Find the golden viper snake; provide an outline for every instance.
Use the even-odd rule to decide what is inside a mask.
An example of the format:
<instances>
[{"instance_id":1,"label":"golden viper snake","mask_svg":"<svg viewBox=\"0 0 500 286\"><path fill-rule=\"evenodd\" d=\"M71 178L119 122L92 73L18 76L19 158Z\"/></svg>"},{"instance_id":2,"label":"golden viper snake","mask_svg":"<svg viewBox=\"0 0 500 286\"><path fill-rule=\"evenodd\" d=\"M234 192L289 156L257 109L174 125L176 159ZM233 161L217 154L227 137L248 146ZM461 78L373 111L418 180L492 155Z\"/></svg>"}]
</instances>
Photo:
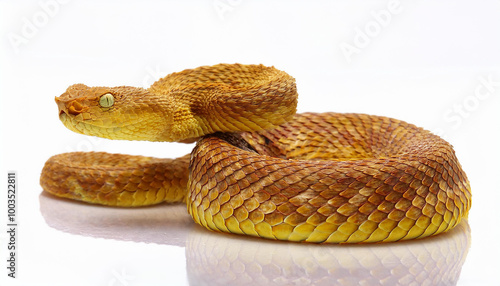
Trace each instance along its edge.
<instances>
[{"instance_id":1,"label":"golden viper snake","mask_svg":"<svg viewBox=\"0 0 500 286\"><path fill-rule=\"evenodd\" d=\"M221 64L190 69L168 75L146 89L131 87L91 87L81 84L72 85L56 100L61 120L67 128L79 133L113 139L163 141L197 142L191 154L175 159L164 159L97 152L76 152L52 156L43 167L40 181L44 190L57 196L98 204L127 207L152 205L163 202L186 202L188 211L195 222L211 230L281 240L321 243L351 243L388 242L426 237L449 230L466 218L471 204L470 185L451 145L431 132L399 120L362 114L316 113L295 114L298 98L295 79L283 71L261 65Z\"/></svg>"}]
</instances>

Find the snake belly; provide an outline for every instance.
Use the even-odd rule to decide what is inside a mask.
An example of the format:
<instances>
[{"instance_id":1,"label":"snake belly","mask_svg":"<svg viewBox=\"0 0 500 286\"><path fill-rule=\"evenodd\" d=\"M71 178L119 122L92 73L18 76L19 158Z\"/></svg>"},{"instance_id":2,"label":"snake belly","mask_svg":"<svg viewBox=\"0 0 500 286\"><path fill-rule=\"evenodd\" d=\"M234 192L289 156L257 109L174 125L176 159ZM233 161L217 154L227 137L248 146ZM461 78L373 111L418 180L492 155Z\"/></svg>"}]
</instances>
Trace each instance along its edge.
<instances>
[{"instance_id":1,"label":"snake belly","mask_svg":"<svg viewBox=\"0 0 500 286\"><path fill-rule=\"evenodd\" d=\"M47 160L39 180L44 190L57 196L97 204L126 207L144 206L166 202L185 202L194 221L210 230L278 240L324 243L355 243L388 242L426 237L447 231L467 217L471 204L471 194L469 182L450 144L432 133L402 121L385 117L361 114L311 113L295 114L297 95L294 78L278 70L261 66L231 65L222 64L175 73L160 80L148 89L128 87L106 88L102 87L90 88L81 84L72 86L56 101L60 111L60 118L69 129L79 133L115 139L165 141L198 141L191 154L175 159L165 159L98 152L75 152L56 155Z\"/></svg>"}]
</instances>

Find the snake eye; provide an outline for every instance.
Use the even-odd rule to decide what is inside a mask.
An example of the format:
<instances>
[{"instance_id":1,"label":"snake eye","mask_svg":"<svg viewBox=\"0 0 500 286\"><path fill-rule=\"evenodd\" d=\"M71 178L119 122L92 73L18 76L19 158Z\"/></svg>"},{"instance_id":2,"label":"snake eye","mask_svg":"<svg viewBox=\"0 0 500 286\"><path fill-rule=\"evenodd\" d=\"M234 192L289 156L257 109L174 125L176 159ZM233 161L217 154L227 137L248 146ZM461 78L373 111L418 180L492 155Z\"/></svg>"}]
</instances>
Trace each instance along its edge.
<instances>
[{"instance_id":1,"label":"snake eye","mask_svg":"<svg viewBox=\"0 0 500 286\"><path fill-rule=\"evenodd\" d=\"M107 93L103 95L102 95L99 100L99 103L101 107L109 107L113 106L114 102L114 96L112 94L108 93Z\"/></svg>"}]
</instances>

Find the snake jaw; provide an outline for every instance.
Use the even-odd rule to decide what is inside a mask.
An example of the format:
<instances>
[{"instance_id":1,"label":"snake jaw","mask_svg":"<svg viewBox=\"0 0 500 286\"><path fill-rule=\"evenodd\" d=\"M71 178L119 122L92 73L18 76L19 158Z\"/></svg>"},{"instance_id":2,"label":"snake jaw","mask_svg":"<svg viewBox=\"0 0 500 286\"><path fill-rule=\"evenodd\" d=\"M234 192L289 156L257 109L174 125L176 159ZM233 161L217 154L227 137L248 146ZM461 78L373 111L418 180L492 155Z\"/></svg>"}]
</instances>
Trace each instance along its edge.
<instances>
[{"instance_id":1,"label":"snake jaw","mask_svg":"<svg viewBox=\"0 0 500 286\"><path fill-rule=\"evenodd\" d=\"M77 128L78 124L72 120L71 116L66 113L63 111L62 110L59 116L60 121L64 124L64 126L74 132L81 134L85 134L85 132L81 129Z\"/></svg>"}]
</instances>

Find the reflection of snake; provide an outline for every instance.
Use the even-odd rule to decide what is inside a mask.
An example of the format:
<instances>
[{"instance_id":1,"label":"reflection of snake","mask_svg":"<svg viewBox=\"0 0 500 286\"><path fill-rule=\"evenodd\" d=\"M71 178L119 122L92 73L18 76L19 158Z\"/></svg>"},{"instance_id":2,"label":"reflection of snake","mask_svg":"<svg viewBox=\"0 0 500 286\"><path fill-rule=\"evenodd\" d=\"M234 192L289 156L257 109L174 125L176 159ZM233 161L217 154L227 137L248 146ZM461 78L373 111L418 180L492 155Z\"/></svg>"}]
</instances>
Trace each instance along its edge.
<instances>
[{"instance_id":1,"label":"reflection of snake","mask_svg":"<svg viewBox=\"0 0 500 286\"><path fill-rule=\"evenodd\" d=\"M159 244L165 247L149 249L149 253L143 253L155 262L159 270L170 265L171 261L181 258L168 246L173 245L185 248L185 256L187 276L191 285L324 285L456 285L471 244L471 234L466 219L445 234L426 239L396 243L353 245L322 245L287 243L232 236L209 232L194 225L183 204L158 205L146 208L107 208L70 201L61 201L46 193L41 193L40 198L40 211L48 225L55 229L72 234L123 241L131 241L150 244ZM172 277L165 276L163 271L158 271L162 273L153 281L168 285L172 284ZM127 260L131 255L127 252L116 253L116 260Z\"/></svg>"},{"instance_id":2,"label":"reflection of snake","mask_svg":"<svg viewBox=\"0 0 500 286\"><path fill-rule=\"evenodd\" d=\"M190 285L267 285L271 286L286 285L441 285L457 285L471 242L469 225L464 221L451 231L441 236L419 241L409 241L395 244L324 246L324 245L276 243L272 241L241 240L209 233L202 234L196 228L189 234L186 245L186 262Z\"/></svg>"},{"instance_id":3,"label":"reflection of snake","mask_svg":"<svg viewBox=\"0 0 500 286\"><path fill-rule=\"evenodd\" d=\"M42 172L41 184L45 190L59 196L100 204L120 206L138 206L170 201L186 200L189 212L196 222L212 230L250 235L273 239L316 242L367 242L390 241L423 237L443 232L457 225L467 214L470 207L470 190L469 183L450 144L425 130L395 119L357 114L302 114L294 116L297 97L294 78L274 68L249 65L215 65L172 74L155 83L148 90L129 87L108 88L73 85L57 101L60 112L60 118L69 129L80 133L116 139L193 142L201 137L191 155L172 160L101 153L74 153L58 155L48 160Z\"/></svg>"}]
</instances>

